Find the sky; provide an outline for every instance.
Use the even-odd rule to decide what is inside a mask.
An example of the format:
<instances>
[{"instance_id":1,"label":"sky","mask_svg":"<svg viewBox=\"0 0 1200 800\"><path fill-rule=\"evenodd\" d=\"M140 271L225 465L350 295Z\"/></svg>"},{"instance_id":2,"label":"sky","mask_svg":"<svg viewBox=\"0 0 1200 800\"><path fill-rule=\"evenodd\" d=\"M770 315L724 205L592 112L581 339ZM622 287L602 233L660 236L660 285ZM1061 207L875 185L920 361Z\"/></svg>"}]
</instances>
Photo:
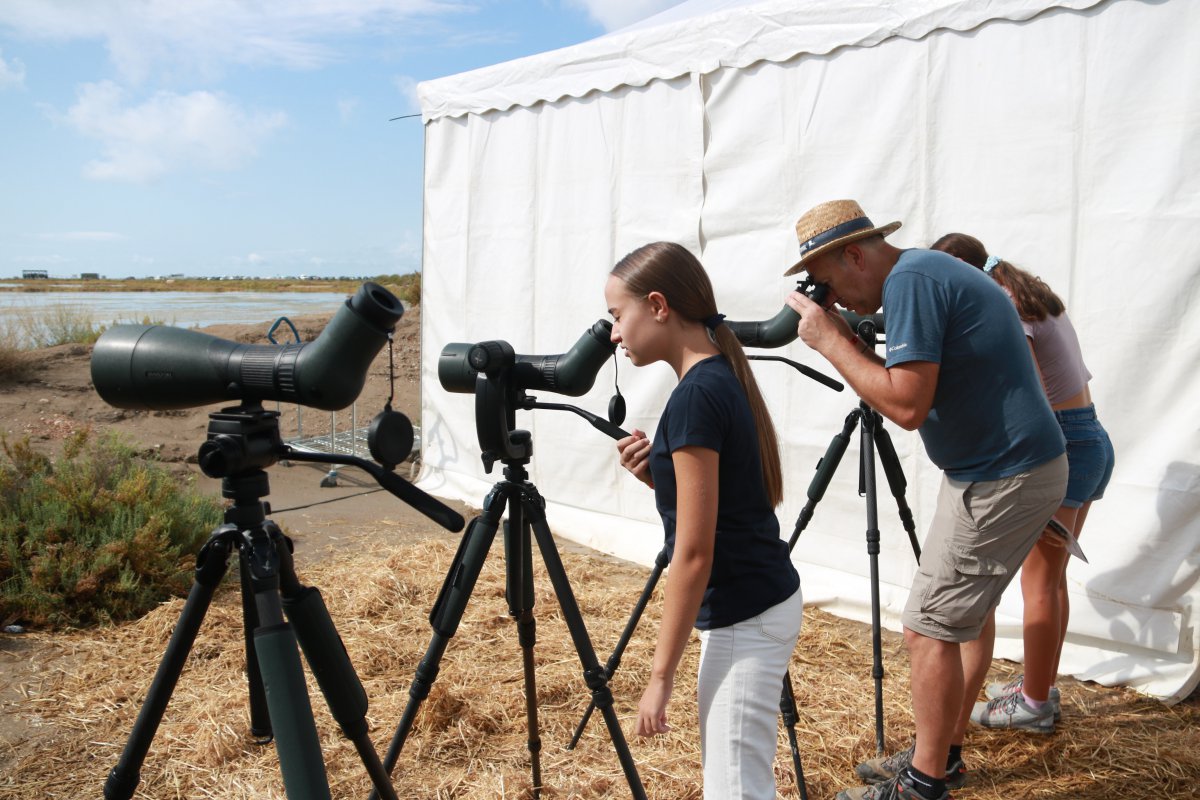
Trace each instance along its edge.
<instances>
[{"instance_id":1,"label":"sky","mask_svg":"<svg viewBox=\"0 0 1200 800\"><path fill-rule=\"evenodd\" d=\"M423 130L416 94L417 83L583 42L660 12L678 0L0 0L0 280L33 268L63 279L92 271L110 278L167 276L368 276L409 273L420 269Z\"/></svg>"}]
</instances>

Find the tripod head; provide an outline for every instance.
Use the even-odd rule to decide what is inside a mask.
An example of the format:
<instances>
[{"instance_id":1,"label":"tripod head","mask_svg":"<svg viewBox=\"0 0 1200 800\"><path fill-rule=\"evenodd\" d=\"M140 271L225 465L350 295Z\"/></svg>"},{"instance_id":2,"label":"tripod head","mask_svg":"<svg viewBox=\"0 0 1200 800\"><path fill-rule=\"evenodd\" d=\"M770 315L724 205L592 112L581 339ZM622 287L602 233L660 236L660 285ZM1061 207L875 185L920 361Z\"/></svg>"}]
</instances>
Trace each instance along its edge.
<instances>
[{"instance_id":1,"label":"tripod head","mask_svg":"<svg viewBox=\"0 0 1200 800\"><path fill-rule=\"evenodd\" d=\"M244 402L241 406L227 408L211 413L206 440L199 448L198 463L206 476L222 479L222 493L237 505L251 497L260 498L268 494L265 470L282 459L320 463L347 464L359 467L372 476L380 486L448 530L458 532L466 524L461 515L379 464L354 456L306 452L295 449L283 443L278 428L279 412L265 411L257 402Z\"/></svg>"}]
</instances>

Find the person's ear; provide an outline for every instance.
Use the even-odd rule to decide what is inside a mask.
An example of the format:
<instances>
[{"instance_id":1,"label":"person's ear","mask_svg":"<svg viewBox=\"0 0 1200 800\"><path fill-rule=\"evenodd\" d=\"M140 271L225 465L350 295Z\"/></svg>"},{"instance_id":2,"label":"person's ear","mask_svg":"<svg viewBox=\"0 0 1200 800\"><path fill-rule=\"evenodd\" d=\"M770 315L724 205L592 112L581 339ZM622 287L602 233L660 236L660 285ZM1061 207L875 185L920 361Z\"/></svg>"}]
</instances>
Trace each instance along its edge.
<instances>
[{"instance_id":1,"label":"person's ear","mask_svg":"<svg viewBox=\"0 0 1200 800\"><path fill-rule=\"evenodd\" d=\"M653 291L647 295L647 300L650 305L652 313L656 320L660 322L664 321L669 314L669 307L665 297L661 292Z\"/></svg>"},{"instance_id":2,"label":"person's ear","mask_svg":"<svg viewBox=\"0 0 1200 800\"><path fill-rule=\"evenodd\" d=\"M842 258L843 262L853 269L862 271L865 263L865 254L863 248L856 243L851 243L844 247L842 253Z\"/></svg>"}]
</instances>

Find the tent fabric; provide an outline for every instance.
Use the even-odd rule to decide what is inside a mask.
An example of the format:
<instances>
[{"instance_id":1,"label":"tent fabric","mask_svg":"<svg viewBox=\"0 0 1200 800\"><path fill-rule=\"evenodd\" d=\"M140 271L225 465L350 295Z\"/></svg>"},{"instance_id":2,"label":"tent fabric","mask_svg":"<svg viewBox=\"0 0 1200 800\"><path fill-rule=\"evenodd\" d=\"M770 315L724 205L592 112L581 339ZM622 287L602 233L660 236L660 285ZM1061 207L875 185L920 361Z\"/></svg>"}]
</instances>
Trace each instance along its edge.
<instances>
[{"instance_id":1,"label":"tent fabric","mask_svg":"<svg viewBox=\"0 0 1200 800\"><path fill-rule=\"evenodd\" d=\"M507 464L483 471L473 395L440 386L437 365L447 344L503 340L525 356L565 353L605 311L602 290L608 270L623 254L651 240L679 241L701 257L713 280L722 313L734 320L765 320L777 314L795 281L781 277L798 253L792 225L801 212L824 199L854 197L876 221L903 220L891 242L922 247L952 229L976 235L995 253L1042 276L1065 299L1093 375L1092 394L1117 451L1117 467L1105 497L1093 506L1080 541L1090 561L1072 559L1067 572L1072 617L1061 669L1082 679L1129 686L1170 702L1187 696L1200 680L1200 622L1195 614L1200 568L1200 428L1195 419L1200 325L1192 313L1200 294L1200 55L1182 32L1200 29L1200 4L1177 0L1108 0L1104 2L811 2L698 3L593 42L420 85L426 122L422 361L422 488L480 506ZM760 361L754 368L780 434L787 497L778 512L784 536L792 534L826 448L848 427L850 443L793 550L808 603L851 618L870 620L871 581L866 539L867 501L859 492L860 438L852 392L833 392L780 361ZM532 456L522 468L547 501L547 518L555 534L648 566L661 547L662 533L651 492L620 469L611 439L568 410L514 408L513 425L532 434ZM622 427L653 432L675 376L664 364L634 370L618 353L581 397L531 391L540 403L566 403L602 416L617 383L630 411ZM890 485L876 459L880 594L884 625L897 629L916 563ZM903 474L902 494L923 538L941 479L915 435L884 423ZM997 656L1020 659L1021 596L1015 581L998 609ZM775 351L751 350L835 375L820 357L796 341Z\"/></svg>"},{"instance_id":2,"label":"tent fabric","mask_svg":"<svg viewBox=\"0 0 1200 800\"><path fill-rule=\"evenodd\" d=\"M825 55L840 47L870 47L890 38L920 39L936 29L968 31L990 20L1023 21L1052 8L1085 9L1099 4L1102 0L991 0L982 3L957 0L779 0L772 2L737 2L707 0L681 4L647 20L582 44L417 85L424 120L506 109L565 98L580 98L593 91L609 91L621 86L643 86L654 80L669 79L688 74L709 74L723 68L743 68L761 61L782 62L801 54Z\"/></svg>"}]
</instances>

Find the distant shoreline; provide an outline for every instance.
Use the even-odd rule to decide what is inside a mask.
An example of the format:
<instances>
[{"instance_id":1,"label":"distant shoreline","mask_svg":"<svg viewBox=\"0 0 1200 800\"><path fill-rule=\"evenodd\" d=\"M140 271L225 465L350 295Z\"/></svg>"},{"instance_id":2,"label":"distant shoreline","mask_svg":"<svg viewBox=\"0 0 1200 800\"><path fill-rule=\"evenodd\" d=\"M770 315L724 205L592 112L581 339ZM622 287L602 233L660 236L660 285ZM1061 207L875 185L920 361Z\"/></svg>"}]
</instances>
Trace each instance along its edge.
<instances>
[{"instance_id":1,"label":"distant shoreline","mask_svg":"<svg viewBox=\"0 0 1200 800\"><path fill-rule=\"evenodd\" d=\"M385 275L368 278L336 278L304 279L292 278L270 279L243 278L235 279L176 278L90 279L55 278L39 279L0 279L0 291L22 293L67 292L329 292L352 293L366 280L394 286L408 284L414 276Z\"/></svg>"}]
</instances>

